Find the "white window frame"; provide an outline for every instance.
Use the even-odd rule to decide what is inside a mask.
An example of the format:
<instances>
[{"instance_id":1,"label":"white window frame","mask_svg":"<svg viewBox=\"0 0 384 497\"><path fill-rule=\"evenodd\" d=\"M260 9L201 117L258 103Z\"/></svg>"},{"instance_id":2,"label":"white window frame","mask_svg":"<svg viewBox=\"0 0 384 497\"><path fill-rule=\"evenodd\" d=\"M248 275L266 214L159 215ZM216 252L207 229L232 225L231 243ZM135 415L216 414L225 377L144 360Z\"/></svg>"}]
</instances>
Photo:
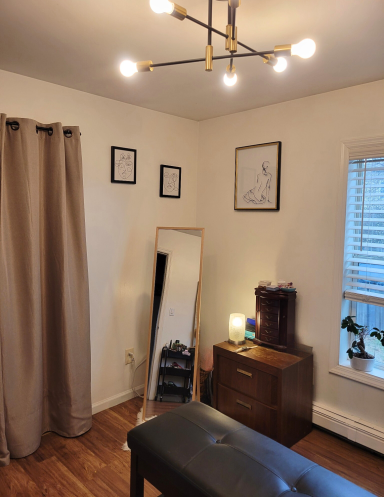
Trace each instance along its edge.
<instances>
[{"instance_id":1,"label":"white window frame","mask_svg":"<svg viewBox=\"0 0 384 497\"><path fill-rule=\"evenodd\" d=\"M334 259L333 304L331 324L332 328L330 346L329 369L330 373L338 375L384 390L384 370L375 368L371 374L351 369L346 352L344 361L341 353L349 348L349 338L347 332L341 334L340 325L342 316L348 315L349 303L343 297L343 283L344 251L348 174L350 158L384 155L384 135L376 137L346 140L341 143L341 156L338 187L339 194L336 213L336 225Z\"/></svg>"}]
</instances>

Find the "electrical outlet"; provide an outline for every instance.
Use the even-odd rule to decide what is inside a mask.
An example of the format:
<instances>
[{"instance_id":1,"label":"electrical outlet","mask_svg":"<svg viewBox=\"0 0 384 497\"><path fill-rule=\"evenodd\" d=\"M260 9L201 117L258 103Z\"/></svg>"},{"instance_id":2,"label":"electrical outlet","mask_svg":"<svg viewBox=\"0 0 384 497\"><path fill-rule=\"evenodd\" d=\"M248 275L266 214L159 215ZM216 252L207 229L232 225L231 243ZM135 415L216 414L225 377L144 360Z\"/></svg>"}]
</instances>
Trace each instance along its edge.
<instances>
[{"instance_id":1,"label":"electrical outlet","mask_svg":"<svg viewBox=\"0 0 384 497\"><path fill-rule=\"evenodd\" d=\"M127 365L132 363L133 361L134 352L134 348L130 348L125 350L125 364Z\"/></svg>"},{"instance_id":2,"label":"electrical outlet","mask_svg":"<svg viewBox=\"0 0 384 497\"><path fill-rule=\"evenodd\" d=\"M169 310L169 314L170 316L174 316L175 314L175 309L174 308L170 308Z\"/></svg>"}]
</instances>

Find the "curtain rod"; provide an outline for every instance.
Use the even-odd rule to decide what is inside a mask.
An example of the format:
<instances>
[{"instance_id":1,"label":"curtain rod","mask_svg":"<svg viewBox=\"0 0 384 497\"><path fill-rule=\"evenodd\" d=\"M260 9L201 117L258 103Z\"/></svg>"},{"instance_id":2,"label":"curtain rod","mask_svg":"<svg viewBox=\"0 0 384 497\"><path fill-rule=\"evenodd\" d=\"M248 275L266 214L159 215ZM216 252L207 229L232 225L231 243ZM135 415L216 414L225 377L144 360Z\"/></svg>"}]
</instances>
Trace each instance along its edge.
<instances>
[{"instance_id":1,"label":"curtain rod","mask_svg":"<svg viewBox=\"0 0 384 497\"><path fill-rule=\"evenodd\" d=\"M37 134L40 130L41 131L47 132L50 137L53 133L53 128L51 127L44 127L36 125L36 132ZM18 121L6 121L6 125L11 126L12 131L13 130L18 130L20 126ZM69 129L65 130L63 130L63 134L68 138L72 137L72 131ZM80 135L81 137L81 132Z\"/></svg>"}]
</instances>

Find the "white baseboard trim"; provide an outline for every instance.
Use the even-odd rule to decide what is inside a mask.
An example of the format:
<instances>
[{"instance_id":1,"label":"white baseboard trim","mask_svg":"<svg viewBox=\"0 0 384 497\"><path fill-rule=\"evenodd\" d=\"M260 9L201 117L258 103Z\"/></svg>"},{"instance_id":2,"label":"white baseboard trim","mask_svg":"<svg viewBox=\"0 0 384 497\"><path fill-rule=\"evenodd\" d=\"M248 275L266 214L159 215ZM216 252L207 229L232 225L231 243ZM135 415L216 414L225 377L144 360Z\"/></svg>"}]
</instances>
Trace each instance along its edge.
<instances>
[{"instance_id":1,"label":"white baseboard trim","mask_svg":"<svg viewBox=\"0 0 384 497\"><path fill-rule=\"evenodd\" d=\"M92 404L92 415L97 414L97 413L117 405L133 398L136 396L136 393L131 389L118 394L103 400ZM135 387L136 392L142 395L144 391L144 384L139 386Z\"/></svg>"},{"instance_id":2,"label":"white baseboard trim","mask_svg":"<svg viewBox=\"0 0 384 497\"><path fill-rule=\"evenodd\" d=\"M352 441L367 447L380 453L384 454L384 427L378 427L364 420L317 403L313 403L313 423L317 425L340 435Z\"/></svg>"}]
</instances>

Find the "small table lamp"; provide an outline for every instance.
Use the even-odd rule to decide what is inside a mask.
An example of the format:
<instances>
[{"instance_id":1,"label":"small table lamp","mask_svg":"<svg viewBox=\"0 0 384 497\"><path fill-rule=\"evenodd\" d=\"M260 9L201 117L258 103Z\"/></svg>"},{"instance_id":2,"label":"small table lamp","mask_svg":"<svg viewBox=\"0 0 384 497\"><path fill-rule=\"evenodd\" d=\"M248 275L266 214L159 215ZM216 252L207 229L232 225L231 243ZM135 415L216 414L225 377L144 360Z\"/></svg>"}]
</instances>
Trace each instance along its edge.
<instances>
[{"instance_id":1,"label":"small table lamp","mask_svg":"<svg viewBox=\"0 0 384 497\"><path fill-rule=\"evenodd\" d=\"M228 342L237 345L241 345L245 344L245 315L238 313L234 313L230 315L229 322L229 338Z\"/></svg>"}]
</instances>

